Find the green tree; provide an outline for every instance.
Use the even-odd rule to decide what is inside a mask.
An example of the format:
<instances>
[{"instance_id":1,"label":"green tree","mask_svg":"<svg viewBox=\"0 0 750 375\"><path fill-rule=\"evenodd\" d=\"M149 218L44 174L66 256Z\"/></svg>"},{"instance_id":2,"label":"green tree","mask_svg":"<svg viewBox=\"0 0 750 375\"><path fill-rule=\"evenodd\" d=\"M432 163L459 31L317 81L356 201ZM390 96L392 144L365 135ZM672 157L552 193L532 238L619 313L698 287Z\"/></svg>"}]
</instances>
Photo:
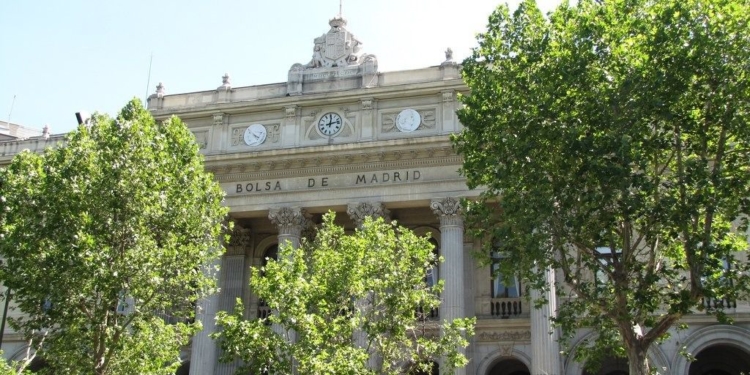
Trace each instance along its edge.
<instances>
[{"instance_id":1,"label":"green tree","mask_svg":"<svg viewBox=\"0 0 750 375\"><path fill-rule=\"evenodd\" d=\"M467 205L468 217L476 233L505 255L503 275L518 273L537 288L544 287L538 270L555 267L565 280L559 289L568 294L556 320L568 334L583 326L595 330L599 337L588 342L580 360L591 362L607 352L627 356L631 375L648 373L647 348L665 338L669 331L684 315L704 308L703 301L731 301L747 290L746 237L750 190L750 3L746 0L581 0L574 6L564 4L544 18L533 1L524 1L511 16L507 6L499 6L490 17L487 31L478 36L478 45L463 63L463 76L471 92L463 97L458 116L465 128L452 141L464 160L462 171L470 188L484 189L480 199ZM721 314L712 303L710 312Z\"/></svg>"},{"instance_id":2,"label":"green tree","mask_svg":"<svg viewBox=\"0 0 750 375\"><path fill-rule=\"evenodd\" d=\"M222 204L224 194L210 174L205 172L194 136L177 117L157 123L136 99L123 108L116 120L98 114L90 127L82 126L67 136L65 143L40 154L21 151L0 174L0 199L3 205L0 215L0 281L12 291L12 301L24 315L9 322L11 326L26 337L55 373L80 374L172 374L179 364L179 351L201 324L193 322L195 300L213 290L212 271L207 265L222 254L220 236L227 209ZM167 324L162 317L167 313L177 324Z\"/></svg>"},{"instance_id":3,"label":"green tree","mask_svg":"<svg viewBox=\"0 0 750 375\"><path fill-rule=\"evenodd\" d=\"M425 274L440 261L433 255L433 245L425 238L395 224L368 218L354 234L346 235L343 228L334 224L335 215L330 213L324 216L322 227L312 242L304 241L299 249L282 244L277 261L269 260L266 267L252 269L250 285L253 290L275 313L264 319L244 320L242 303L238 303L235 314L221 313L217 319L221 331L216 335L225 354L224 360L241 359L245 366L237 373L250 369L255 373L292 373L293 366L299 374L401 374L405 371L427 370L433 362L444 358L442 372L465 365L467 360L460 350L468 345L467 338L473 334L474 319L458 319L448 322L426 321L418 312L439 308L442 282L430 287L425 282ZM380 364L374 367L367 366L370 359L379 359ZM355 339L359 334L364 340Z\"/></svg>"}]
</instances>

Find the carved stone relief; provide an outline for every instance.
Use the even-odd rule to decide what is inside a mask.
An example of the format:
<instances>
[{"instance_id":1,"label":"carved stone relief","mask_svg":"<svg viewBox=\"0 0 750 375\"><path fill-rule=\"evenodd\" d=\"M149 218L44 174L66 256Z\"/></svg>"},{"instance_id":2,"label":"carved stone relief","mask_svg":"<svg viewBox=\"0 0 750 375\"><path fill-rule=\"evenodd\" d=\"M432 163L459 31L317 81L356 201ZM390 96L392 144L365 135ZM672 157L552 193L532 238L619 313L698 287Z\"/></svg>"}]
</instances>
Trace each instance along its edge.
<instances>
[{"instance_id":1,"label":"carved stone relief","mask_svg":"<svg viewBox=\"0 0 750 375\"><path fill-rule=\"evenodd\" d=\"M200 149L206 149L208 144L209 135L209 131L197 131L199 132L194 132L194 135L196 139L196 143L198 144Z\"/></svg>"},{"instance_id":2,"label":"carved stone relief","mask_svg":"<svg viewBox=\"0 0 750 375\"><path fill-rule=\"evenodd\" d=\"M504 342L527 341L531 340L531 331L509 331L491 332L483 331L478 336L478 340L483 342L494 341Z\"/></svg>"},{"instance_id":3,"label":"carved stone relief","mask_svg":"<svg viewBox=\"0 0 750 375\"><path fill-rule=\"evenodd\" d=\"M264 143L278 143L280 138L280 124L262 124L266 129L267 136ZM232 129L231 136L231 146L239 146L244 145L244 133L247 127L248 126L240 126Z\"/></svg>"},{"instance_id":4,"label":"carved stone relief","mask_svg":"<svg viewBox=\"0 0 750 375\"><path fill-rule=\"evenodd\" d=\"M421 118L421 123L415 131L420 131L428 129L434 129L436 125L436 109L422 109L417 111ZM385 112L381 114L381 119L382 133L400 132L396 126L396 118L401 110L390 112Z\"/></svg>"}]
</instances>

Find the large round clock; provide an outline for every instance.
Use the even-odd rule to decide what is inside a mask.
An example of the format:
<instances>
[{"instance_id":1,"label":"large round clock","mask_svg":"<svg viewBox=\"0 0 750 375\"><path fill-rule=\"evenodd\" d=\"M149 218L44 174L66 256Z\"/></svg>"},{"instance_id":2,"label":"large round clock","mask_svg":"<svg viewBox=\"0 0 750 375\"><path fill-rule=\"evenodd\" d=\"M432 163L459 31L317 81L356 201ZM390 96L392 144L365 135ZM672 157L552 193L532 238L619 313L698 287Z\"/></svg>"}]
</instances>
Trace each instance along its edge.
<instances>
[{"instance_id":1,"label":"large round clock","mask_svg":"<svg viewBox=\"0 0 750 375\"><path fill-rule=\"evenodd\" d=\"M245 130L244 135L244 142L249 146L257 146L261 144L265 141L267 134L266 128L261 124L252 124Z\"/></svg>"},{"instance_id":2,"label":"large round clock","mask_svg":"<svg viewBox=\"0 0 750 375\"><path fill-rule=\"evenodd\" d=\"M341 116L334 112L330 112L324 114L319 120L317 126L320 133L327 136L332 136L338 133L342 130L343 126L343 122Z\"/></svg>"},{"instance_id":3,"label":"large round clock","mask_svg":"<svg viewBox=\"0 0 750 375\"><path fill-rule=\"evenodd\" d=\"M399 130L403 132L411 132L417 129L421 123L421 116L416 110L412 109L404 109L397 115L396 120L396 125Z\"/></svg>"}]
</instances>

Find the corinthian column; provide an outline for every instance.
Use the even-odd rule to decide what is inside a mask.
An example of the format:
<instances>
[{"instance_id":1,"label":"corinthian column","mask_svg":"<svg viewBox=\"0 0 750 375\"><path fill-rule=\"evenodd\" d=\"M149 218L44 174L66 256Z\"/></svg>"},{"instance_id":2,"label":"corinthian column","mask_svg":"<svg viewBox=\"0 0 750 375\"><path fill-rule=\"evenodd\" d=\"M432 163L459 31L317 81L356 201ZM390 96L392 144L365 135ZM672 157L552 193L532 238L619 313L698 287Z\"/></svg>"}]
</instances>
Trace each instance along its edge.
<instances>
[{"instance_id":1,"label":"corinthian column","mask_svg":"<svg viewBox=\"0 0 750 375\"><path fill-rule=\"evenodd\" d=\"M356 224L358 228L361 228L366 218L371 217L372 219L383 218L387 221L390 219L390 212L382 203L362 202L349 204L347 208L347 212L350 217ZM368 348L368 339L367 334L360 329L354 332L354 340L358 347L363 348ZM376 355L370 353L368 364L369 369L376 371L380 366L380 358ZM356 301L357 309L362 310L367 309L367 298Z\"/></svg>"},{"instance_id":2,"label":"corinthian column","mask_svg":"<svg viewBox=\"0 0 750 375\"><path fill-rule=\"evenodd\" d=\"M278 226L278 241L279 249L286 244L290 244L294 248L299 248L301 239L302 232L312 224L309 218L309 214L304 209L284 207L283 208L270 210L269 215L270 221ZM283 337L284 333L280 326L272 325L273 330ZM288 334L289 339L292 343L296 341L296 333L291 330Z\"/></svg>"},{"instance_id":3,"label":"corinthian column","mask_svg":"<svg viewBox=\"0 0 750 375\"><path fill-rule=\"evenodd\" d=\"M457 199L449 197L448 198L432 200L431 205L432 210L440 219L441 245L441 254L444 259L439 268L439 277L445 281L445 286L442 295L442 303L439 310L440 320L449 320L465 317L464 280L464 254L463 247L464 229L460 203ZM461 375L465 374L465 368L455 369L455 374ZM460 351L465 355L465 348Z\"/></svg>"},{"instance_id":4,"label":"corinthian column","mask_svg":"<svg viewBox=\"0 0 750 375\"><path fill-rule=\"evenodd\" d=\"M300 244L301 232L311 224L309 217L306 211L300 208L296 208L282 207L284 208L270 210L269 214L269 218L278 228L278 241L280 247L287 242L291 244L294 248L298 248Z\"/></svg>"},{"instance_id":5,"label":"corinthian column","mask_svg":"<svg viewBox=\"0 0 750 375\"><path fill-rule=\"evenodd\" d=\"M549 268L545 270L546 283L549 290L541 291L533 288L530 293L530 304L531 308L530 315L532 354L531 375L557 375L561 374L560 352L559 347L557 330L552 328L550 319L554 317L556 313L555 274L554 269ZM543 297L549 302L537 308L534 307L534 301L538 300Z\"/></svg>"}]
</instances>

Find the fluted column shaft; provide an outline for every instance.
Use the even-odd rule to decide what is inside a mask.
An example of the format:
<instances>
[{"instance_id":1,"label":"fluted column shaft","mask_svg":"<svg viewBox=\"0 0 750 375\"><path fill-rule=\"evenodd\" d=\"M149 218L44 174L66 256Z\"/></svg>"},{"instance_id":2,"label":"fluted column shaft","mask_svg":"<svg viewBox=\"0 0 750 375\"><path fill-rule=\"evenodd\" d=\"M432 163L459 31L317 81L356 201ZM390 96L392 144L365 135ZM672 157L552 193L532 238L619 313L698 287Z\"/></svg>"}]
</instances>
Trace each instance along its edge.
<instances>
[{"instance_id":1,"label":"fluted column shaft","mask_svg":"<svg viewBox=\"0 0 750 375\"><path fill-rule=\"evenodd\" d=\"M530 293L532 307L530 313L532 357L532 362L531 375L557 375L561 374L560 354L558 339L557 329L553 329L550 319L555 316L557 308L556 304L555 283L555 276L554 269L549 268L545 270L546 283L548 286L548 290L542 291L532 289ZM534 308L534 301L539 299L544 296L548 302L538 308Z\"/></svg>"},{"instance_id":2,"label":"fluted column shaft","mask_svg":"<svg viewBox=\"0 0 750 375\"><path fill-rule=\"evenodd\" d=\"M215 341L208 336L216 330L216 326L215 319L218 308L219 300L219 295L215 293L198 301L198 307L196 317L203 324L203 329L197 333L193 339L191 350L191 358L190 375L198 375L213 374L215 366L217 362L217 347ZM203 270L208 274L219 268L220 260L216 259L212 264ZM218 277L218 274L213 275Z\"/></svg>"},{"instance_id":3,"label":"fluted column shaft","mask_svg":"<svg viewBox=\"0 0 750 375\"><path fill-rule=\"evenodd\" d=\"M439 310L440 320L451 320L465 317L465 301L464 294L465 286L463 273L464 269L464 253L463 248L464 228L459 201L453 198L435 199L431 203L432 210L440 219L441 245L441 254L444 259L439 268L439 277L445 281L445 286L442 295L442 303ZM465 368L458 368L454 373L458 375L465 375ZM461 353L465 354L465 349L461 349Z\"/></svg>"},{"instance_id":4,"label":"fluted column shaft","mask_svg":"<svg viewBox=\"0 0 750 375\"><path fill-rule=\"evenodd\" d=\"M372 219L383 218L386 220L390 220L390 211L381 203L365 202L348 204L347 212L350 217L356 224L358 228L361 228L366 218L371 217ZM361 348L367 348L369 343L367 333L359 329L354 332L354 340L357 346ZM375 371L380 368L381 358L374 354L370 354L368 361L368 368ZM355 301L358 309L363 310L368 308L369 302L365 298Z\"/></svg>"},{"instance_id":5,"label":"fluted column shaft","mask_svg":"<svg viewBox=\"0 0 750 375\"><path fill-rule=\"evenodd\" d=\"M299 248L303 230L312 224L308 214L304 209L284 207L279 209L273 209L269 211L269 218L278 228L278 240L279 248L286 244L290 244L294 248ZM275 324L271 327L274 331L283 337L284 333L283 328ZM290 342L296 342L296 332L289 330L288 335ZM296 365L294 361L292 364L292 372L296 375Z\"/></svg>"}]
</instances>

